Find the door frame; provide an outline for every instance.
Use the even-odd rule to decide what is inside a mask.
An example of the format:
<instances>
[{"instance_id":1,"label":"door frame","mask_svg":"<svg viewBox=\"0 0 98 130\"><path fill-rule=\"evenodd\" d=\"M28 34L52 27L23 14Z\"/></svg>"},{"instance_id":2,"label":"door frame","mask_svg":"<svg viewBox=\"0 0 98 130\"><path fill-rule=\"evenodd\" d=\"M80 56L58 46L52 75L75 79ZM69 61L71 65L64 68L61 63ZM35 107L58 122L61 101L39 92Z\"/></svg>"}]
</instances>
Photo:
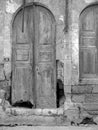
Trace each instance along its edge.
<instances>
[{"instance_id":1,"label":"door frame","mask_svg":"<svg viewBox=\"0 0 98 130\"><path fill-rule=\"evenodd\" d=\"M13 49L15 42L15 40L13 36L13 28L14 22L16 17L23 8L23 5L21 5L15 12L12 17L11 26L11 38L12 42L11 55L11 71L13 74ZM54 32L55 31L54 39L55 47L56 45L56 22L55 18L53 14L48 7L43 4L42 4L38 2L34 2L30 3L26 3L25 6L25 7L34 6L32 5L37 6L39 6L46 9L49 13L51 15L52 19L54 22L53 21L55 28ZM56 46L54 49L55 49L55 54L54 57L56 61ZM11 81L11 87L13 83ZM55 66L56 68L56 64L55 62ZM56 76L55 75L55 77L56 77ZM11 78L11 80L12 80L12 79ZM56 80L56 79L55 78L55 80ZM56 85L56 84L55 83L55 85ZM12 95L12 94L11 93L11 95Z\"/></svg>"}]
</instances>

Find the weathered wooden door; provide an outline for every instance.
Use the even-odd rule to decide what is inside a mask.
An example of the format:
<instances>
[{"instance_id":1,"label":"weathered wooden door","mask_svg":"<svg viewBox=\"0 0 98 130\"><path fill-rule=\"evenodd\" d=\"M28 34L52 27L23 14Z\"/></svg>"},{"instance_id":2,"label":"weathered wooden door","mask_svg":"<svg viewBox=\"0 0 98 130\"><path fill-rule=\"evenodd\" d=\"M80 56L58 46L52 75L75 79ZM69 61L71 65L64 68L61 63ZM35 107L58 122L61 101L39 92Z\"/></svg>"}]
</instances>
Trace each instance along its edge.
<instances>
[{"instance_id":1,"label":"weathered wooden door","mask_svg":"<svg viewBox=\"0 0 98 130\"><path fill-rule=\"evenodd\" d=\"M80 59L79 57L80 61L80 78L94 78L98 77L98 5L94 5L94 6L89 7L83 11L80 17Z\"/></svg>"},{"instance_id":2,"label":"weathered wooden door","mask_svg":"<svg viewBox=\"0 0 98 130\"><path fill-rule=\"evenodd\" d=\"M23 101L24 102L29 101L37 107L40 108L52 108L56 107L56 68L55 47L55 21L53 16L49 10L42 6L37 4L33 4L25 7L24 18L24 30L22 33L23 21L23 13L22 9L18 12L14 20L13 25L13 36L12 63L12 69L13 67L12 76L12 102L13 104L17 102Z\"/></svg>"}]
</instances>

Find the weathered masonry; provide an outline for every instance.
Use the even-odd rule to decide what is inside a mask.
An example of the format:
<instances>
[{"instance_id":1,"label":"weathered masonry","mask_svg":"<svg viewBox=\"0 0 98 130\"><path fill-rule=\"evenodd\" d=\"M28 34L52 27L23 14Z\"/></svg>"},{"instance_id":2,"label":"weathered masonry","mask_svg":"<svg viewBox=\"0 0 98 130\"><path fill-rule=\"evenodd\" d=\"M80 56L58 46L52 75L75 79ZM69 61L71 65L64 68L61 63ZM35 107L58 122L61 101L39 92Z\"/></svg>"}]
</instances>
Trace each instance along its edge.
<instances>
[{"instance_id":1,"label":"weathered masonry","mask_svg":"<svg viewBox=\"0 0 98 130\"><path fill-rule=\"evenodd\" d=\"M98 0L0 0L0 114L3 116L0 120L0 124L9 125L9 124L16 125L14 124L23 125L66 125L66 123L70 124L75 120L75 124L79 124L84 118L88 119L93 123L98 123L98 119L94 116L98 114L98 35ZM26 116L28 116L28 121L26 117Z\"/></svg>"}]
</instances>

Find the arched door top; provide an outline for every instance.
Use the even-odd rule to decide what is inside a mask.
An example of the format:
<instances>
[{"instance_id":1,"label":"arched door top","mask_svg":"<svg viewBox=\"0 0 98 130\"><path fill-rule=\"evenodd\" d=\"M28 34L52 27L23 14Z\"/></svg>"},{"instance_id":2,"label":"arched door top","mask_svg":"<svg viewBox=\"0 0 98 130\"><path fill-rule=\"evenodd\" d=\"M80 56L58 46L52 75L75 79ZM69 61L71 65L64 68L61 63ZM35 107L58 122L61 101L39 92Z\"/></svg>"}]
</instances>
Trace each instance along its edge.
<instances>
[{"instance_id":1,"label":"arched door top","mask_svg":"<svg viewBox=\"0 0 98 130\"><path fill-rule=\"evenodd\" d=\"M33 2L31 3L26 3L25 8L32 6L39 6L46 9L50 14L55 23L56 23L55 17L54 16L50 9L45 5L41 3L37 2ZM19 12L23 9L23 5L19 7L15 12L12 19L12 27L14 22L14 21Z\"/></svg>"},{"instance_id":2,"label":"arched door top","mask_svg":"<svg viewBox=\"0 0 98 130\"><path fill-rule=\"evenodd\" d=\"M98 6L98 2L95 2L87 6L81 11L80 16L80 18L84 11L85 13L85 10L87 10L91 8L95 8L93 7Z\"/></svg>"}]
</instances>

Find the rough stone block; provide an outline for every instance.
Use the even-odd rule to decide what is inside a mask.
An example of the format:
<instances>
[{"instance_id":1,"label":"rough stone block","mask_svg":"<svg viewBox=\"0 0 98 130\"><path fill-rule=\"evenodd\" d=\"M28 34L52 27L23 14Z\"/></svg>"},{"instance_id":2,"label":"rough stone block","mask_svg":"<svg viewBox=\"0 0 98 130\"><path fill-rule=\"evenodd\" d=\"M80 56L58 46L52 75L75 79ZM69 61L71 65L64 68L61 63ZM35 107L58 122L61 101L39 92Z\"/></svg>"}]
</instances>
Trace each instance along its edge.
<instances>
[{"instance_id":1,"label":"rough stone block","mask_svg":"<svg viewBox=\"0 0 98 130\"><path fill-rule=\"evenodd\" d=\"M98 111L98 94L86 94L85 97L85 102L83 104L83 108L87 109L85 110L96 111L94 110Z\"/></svg>"},{"instance_id":2,"label":"rough stone block","mask_svg":"<svg viewBox=\"0 0 98 130\"><path fill-rule=\"evenodd\" d=\"M94 85L79 85L75 86L72 86L72 93L77 93L81 94L92 93L92 92Z\"/></svg>"},{"instance_id":3,"label":"rough stone block","mask_svg":"<svg viewBox=\"0 0 98 130\"><path fill-rule=\"evenodd\" d=\"M2 88L0 91L0 99L4 99L5 97L5 92Z\"/></svg>"},{"instance_id":4,"label":"rough stone block","mask_svg":"<svg viewBox=\"0 0 98 130\"><path fill-rule=\"evenodd\" d=\"M85 103L84 102L83 107L85 110L93 112L94 111L98 111L98 103Z\"/></svg>"},{"instance_id":5,"label":"rough stone block","mask_svg":"<svg viewBox=\"0 0 98 130\"><path fill-rule=\"evenodd\" d=\"M76 103L81 103L85 102L85 95L84 94L82 95L72 95L72 101Z\"/></svg>"},{"instance_id":6,"label":"rough stone block","mask_svg":"<svg viewBox=\"0 0 98 130\"><path fill-rule=\"evenodd\" d=\"M73 120L79 119L79 111L80 110L76 109L72 108L74 109L69 109L64 112L64 115L66 115L70 121L75 121Z\"/></svg>"},{"instance_id":7,"label":"rough stone block","mask_svg":"<svg viewBox=\"0 0 98 130\"><path fill-rule=\"evenodd\" d=\"M85 97L85 103L93 103L91 104L95 103L98 104L98 94L86 94Z\"/></svg>"},{"instance_id":8,"label":"rough stone block","mask_svg":"<svg viewBox=\"0 0 98 130\"><path fill-rule=\"evenodd\" d=\"M92 92L94 93L98 93L98 85L94 85Z\"/></svg>"}]
</instances>

